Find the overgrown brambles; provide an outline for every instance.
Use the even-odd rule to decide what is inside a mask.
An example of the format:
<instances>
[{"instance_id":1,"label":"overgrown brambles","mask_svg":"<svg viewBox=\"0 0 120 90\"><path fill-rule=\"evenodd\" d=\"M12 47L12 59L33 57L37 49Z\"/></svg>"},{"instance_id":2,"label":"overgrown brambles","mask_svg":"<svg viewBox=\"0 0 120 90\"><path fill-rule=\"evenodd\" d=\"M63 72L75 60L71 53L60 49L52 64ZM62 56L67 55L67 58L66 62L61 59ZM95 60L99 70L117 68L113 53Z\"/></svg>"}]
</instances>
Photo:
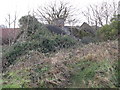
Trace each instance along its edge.
<instances>
[{"instance_id":1,"label":"overgrown brambles","mask_svg":"<svg viewBox=\"0 0 120 90\"><path fill-rule=\"evenodd\" d=\"M3 58L4 59L6 59L8 64L6 65L5 66L5 67L10 65L10 64L14 63L15 60L22 55L26 54L27 52L32 50L36 50L43 53L47 53L54 52L59 49L64 48L68 48L76 44L76 40L75 40L68 36L63 36L54 34L54 35L50 32L45 29L43 30L36 30L36 33L33 35L28 37L27 40L28 41L20 42L17 43L12 46L11 47L9 51L4 53ZM4 68L4 63L3 66Z\"/></svg>"},{"instance_id":2,"label":"overgrown brambles","mask_svg":"<svg viewBox=\"0 0 120 90\"><path fill-rule=\"evenodd\" d=\"M52 53L49 57L44 55L44 53L39 52L35 50L31 51L30 51L24 55L20 56L16 62L13 66L11 65L8 69L9 72L6 72L3 78L4 82L3 86L6 88L11 88L15 87L24 88L30 87L31 88L35 87L52 88L66 87L73 88L114 88L118 87L118 62L117 58L118 54L118 42L116 41L111 41L107 42L103 42L96 44L92 44L84 45L83 47L79 46L72 48L56 51L58 52Z\"/></svg>"}]
</instances>

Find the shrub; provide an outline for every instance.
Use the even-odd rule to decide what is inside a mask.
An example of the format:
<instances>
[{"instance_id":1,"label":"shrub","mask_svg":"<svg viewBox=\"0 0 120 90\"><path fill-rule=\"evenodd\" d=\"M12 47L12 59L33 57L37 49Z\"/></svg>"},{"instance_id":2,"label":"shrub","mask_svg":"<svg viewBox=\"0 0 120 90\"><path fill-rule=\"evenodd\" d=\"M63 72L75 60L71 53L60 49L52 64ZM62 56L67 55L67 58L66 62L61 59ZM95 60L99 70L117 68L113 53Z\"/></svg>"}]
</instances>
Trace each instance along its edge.
<instances>
[{"instance_id":1,"label":"shrub","mask_svg":"<svg viewBox=\"0 0 120 90\"><path fill-rule=\"evenodd\" d=\"M4 59L7 59L8 64L6 65L9 65L13 63L14 61L14 59L15 61L17 57L22 55L25 54L28 48L27 45L27 43L18 43L16 44L9 49L9 51L5 52L3 56Z\"/></svg>"},{"instance_id":2,"label":"shrub","mask_svg":"<svg viewBox=\"0 0 120 90\"><path fill-rule=\"evenodd\" d=\"M40 28L36 30L36 33L30 36L29 39L32 40L39 40L45 38L49 38L50 39L55 36L56 35L54 35L44 27L40 27Z\"/></svg>"},{"instance_id":3,"label":"shrub","mask_svg":"<svg viewBox=\"0 0 120 90\"><path fill-rule=\"evenodd\" d=\"M104 40L113 40L117 38L118 34L118 21L114 21L109 25L104 25L100 30L99 29L97 33L100 38Z\"/></svg>"},{"instance_id":4,"label":"shrub","mask_svg":"<svg viewBox=\"0 0 120 90\"><path fill-rule=\"evenodd\" d=\"M32 50L36 50L43 53L47 53L54 52L58 49L63 48L67 48L72 46L76 43L74 39L73 39L68 36L54 35L56 36L49 36L45 37L44 34L42 38L42 36L33 36L33 38L35 38L30 41L23 42L21 43L17 43L11 47L9 51L4 54L4 58L7 59L8 63L8 65L13 64L14 62L17 58L18 57L27 53L28 51Z\"/></svg>"},{"instance_id":5,"label":"shrub","mask_svg":"<svg viewBox=\"0 0 120 90\"><path fill-rule=\"evenodd\" d=\"M76 37L81 38L90 36L94 36L92 34L83 30L73 29L73 35Z\"/></svg>"},{"instance_id":6,"label":"shrub","mask_svg":"<svg viewBox=\"0 0 120 90\"><path fill-rule=\"evenodd\" d=\"M58 35L55 39L56 46L58 46L60 48L67 48L73 46L76 42L77 41L69 36L62 36Z\"/></svg>"},{"instance_id":7,"label":"shrub","mask_svg":"<svg viewBox=\"0 0 120 90\"><path fill-rule=\"evenodd\" d=\"M33 16L29 15L21 17L19 21L20 27L23 31L27 29L27 34L28 36L35 33L36 29L38 29L40 24L37 19Z\"/></svg>"},{"instance_id":8,"label":"shrub","mask_svg":"<svg viewBox=\"0 0 120 90\"><path fill-rule=\"evenodd\" d=\"M55 51L55 41L54 40L46 39L45 39L42 41L41 50L44 54L45 53L53 51Z\"/></svg>"}]
</instances>

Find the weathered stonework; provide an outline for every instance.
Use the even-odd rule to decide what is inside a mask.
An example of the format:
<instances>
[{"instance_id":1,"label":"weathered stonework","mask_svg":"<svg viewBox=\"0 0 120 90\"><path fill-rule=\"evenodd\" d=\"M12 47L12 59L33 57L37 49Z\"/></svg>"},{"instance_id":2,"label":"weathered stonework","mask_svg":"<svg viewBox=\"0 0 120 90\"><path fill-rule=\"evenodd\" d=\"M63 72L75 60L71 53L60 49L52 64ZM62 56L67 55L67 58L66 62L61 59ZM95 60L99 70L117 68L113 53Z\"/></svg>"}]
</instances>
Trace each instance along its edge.
<instances>
[{"instance_id":1,"label":"weathered stonework","mask_svg":"<svg viewBox=\"0 0 120 90\"><path fill-rule=\"evenodd\" d=\"M65 20L62 18L58 19L55 19L53 22L54 25L62 28L63 26L64 28L64 24Z\"/></svg>"}]
</instances>

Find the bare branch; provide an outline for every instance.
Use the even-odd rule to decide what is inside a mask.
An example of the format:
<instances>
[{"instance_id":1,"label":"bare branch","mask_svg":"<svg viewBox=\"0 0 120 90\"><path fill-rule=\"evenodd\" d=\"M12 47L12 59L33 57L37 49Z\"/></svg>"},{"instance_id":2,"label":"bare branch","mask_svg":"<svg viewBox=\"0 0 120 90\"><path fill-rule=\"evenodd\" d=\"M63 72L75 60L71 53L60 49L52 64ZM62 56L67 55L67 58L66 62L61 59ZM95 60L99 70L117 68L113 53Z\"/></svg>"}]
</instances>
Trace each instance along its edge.
<instances>
[{"instance_id":1,"label":"bare branch","mask_svg":"<svg viewBox=\"0 0 120 90\"><path fill-rule=\"evenodd\" d=\"M97 24L101 26L103 26L105 24L109 24L111 19L115 14L116 16L117 6L116 8L116 4L113 0L113 3L109 4L111 3L105 2L100 3L102 4L96 5L91 5L88 7L87 7L86 11L83 11L82 13L84 17L86 17L88 24L94 22L95 25L97 25Z\"/></svg>"},{"instance_id":2,"label":"bare branch","mask_svg":"<svg viewBox=\"0 0 120 90\"><path fill-rule=\"evenodd\" d=\"M61 1L60 2L56 4L56 2L55 2L52 4L47 5L44 7L39 7L36 12L37 16L41 18L46 21L47 21L48 24L53 24L53 21L56 19L61 19L61 18L65 20L65 21L69 18L73 16L73 14L72 10L73 10L71 5L68 4L70 3L65 3Z\"/></svg>"}]
</instances>

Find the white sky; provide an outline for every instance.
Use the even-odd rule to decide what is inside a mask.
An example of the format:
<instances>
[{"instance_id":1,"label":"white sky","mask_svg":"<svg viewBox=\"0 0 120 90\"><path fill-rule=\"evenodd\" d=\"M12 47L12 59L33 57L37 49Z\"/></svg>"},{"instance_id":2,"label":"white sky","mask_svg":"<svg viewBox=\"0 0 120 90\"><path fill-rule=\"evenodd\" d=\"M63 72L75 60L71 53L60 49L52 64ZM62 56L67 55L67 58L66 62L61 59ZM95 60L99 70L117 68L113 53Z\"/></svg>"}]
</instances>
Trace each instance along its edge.
<instances>
[{"instance_id":1,"label":"white sky","mask_svg":"<svg viewBox=\"0 0 120 90\"><path fill-rule=\"evenodd\" d=\"M34 10L32 9L36 10L38 7L39 6L43 5L41 6L43 6L50 3L50 2L59 1L59 0L0 0L0 25L3 24L5 25L5 18L8 18L8 16L6 15L11 14L12 19L14 16L15 10L17 13L18 19L22 16L27 15L27 14L29 10ZM98 4L104 1L110 2L114 0L60 0L61 1L66 1L68 2L76 8L82 11L83 10L89 5L92 4ZM120 0L115 0L113 1L117 2ZM82 18L84 17L80 17L78 18Z\"/></svg>"}]
</instances>

